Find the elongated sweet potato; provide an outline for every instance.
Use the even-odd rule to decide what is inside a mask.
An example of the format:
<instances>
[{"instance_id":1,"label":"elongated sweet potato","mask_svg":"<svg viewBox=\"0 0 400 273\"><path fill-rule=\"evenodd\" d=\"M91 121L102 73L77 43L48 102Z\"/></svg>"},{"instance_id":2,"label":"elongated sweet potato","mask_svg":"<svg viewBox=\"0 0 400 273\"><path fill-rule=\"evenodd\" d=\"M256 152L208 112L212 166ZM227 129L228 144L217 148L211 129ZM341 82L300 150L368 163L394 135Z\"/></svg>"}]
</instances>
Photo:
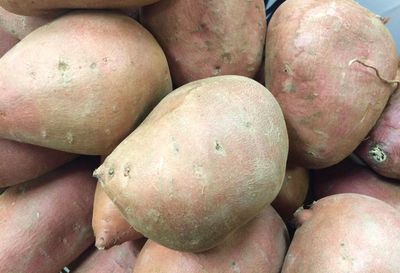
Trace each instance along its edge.
<instances>
[{"instance_id":1,"label":"elongated sweet potato","mask_svg":"<svg viewBox=\"0 0 400 273\"><path fill-rule=\"evenodd\" d=\"M7 32L11 34L16 38L20 40L27 36L30 33L37 28L50 22L56 18L58 14L43 16L23 16L12 13L0 7L0 28Z\"/></svg>"},{"instance_id":2,"label":"elongated sweet potato","mask_svg":"<svg viewBox=\"0 0 400 273\"><path fill-rule=\"evenodd\" d=\"M0 231L3 235L0 247L0 272L5 273L23 272L28 273L55 273L71 262L90 246L94 240L91 225L92 207L95 188L95 182L91 176L91 172L98 163L87 159L79 159L53 172L39 178L20 185L8 188L0 197Z\"/></svg>"},{"instance_id":3,"label":"elongated sweet potato","mask_svg":"<svg viewBox=\"0 0 400 273\"><path fill-rule=\"evenodd\" d=\"M267 88L275 95L283 110L287 124L290 142L289 161L307 168L323 168L336 164L352 153L372 128L381 114L395 86L382 81L368 65L375 67L383 78L390 80L395 78L397 66L397 52L395 43L390 33L379 18L352 0L286 0L271 18L267 34L265 71Z\"/></svg>"},{"instance_id":4,"label":"elongated sweet potato","mask_svg":"<svg viewBox=\"0 0 400 273\"><path fill-rule=\"evenodd\" d=\"M165 56L153 37L133 19L121 14L103 11L78 11L66 15L34 31L0 59L0 137L79 154L106 154L131 132L158 101L172 90L168 66Z\"/></svg>"},{"instance_id":5,"label":"elongated sweet potato","mask_svg":"<svg viewBox=\"0 0 400 273\"><path fill-rule=\"evenodd\" d=\"M213 76L224 75L241 75L249 77L254 77L259 69L262 61L266 30L266 21L264 1L260 0L213 0L209 1L187 0L163 0L155 4L142 8L141 21L155 36L165 52L169 62L173 81L177 87L189 82Z\"/></svg>"},{"instance_id":6,"label":"elongated sweet potato","mask_svg":"<svg viewBox=\"0 0 400 273\"><path fill-rule=\"evenodd\" d=\"M336 165L326 169L319 170L314 172L313 181L313 191L316 198L322 198L330 195L342 193L357 193L367 195L382 200L396 208L400 211L400 185L399 181L393 179L389 179L376 174L366 167L363 167L349 160L347 160Z\"/></svg>"},{"instance_id":7,"label":"elongated sweet potato","mask_svg":"<svg viewBox=\"0 0 400 273\"><path fill-rule=\"evenodd\" d=\"M0 188L3 187L15 185L38 177L70 161L78 155L62 152L28 144L20 143L4 139L0 139Z\"/></svg>"},{"instance_id":8,"label":"elongated sweet potato","mask_svg":"<svg viewBox=\"0 0 400 273\"><path fill-rule=\"evenodd\" d=\"M2 29L0 27L0 58L8 51L20 41L11 35Z\"/></svg>"},{"instance_id":9,"label":"elongated sweet potato","mask_svg":"<svg viewBox=\"0 0 400 273\"><path fill-rule=\"evenodd\" d=\"M288 166L286 170L285 178L280 191L278 195L272 203L272 205L286 223L290 222L293 217L294 212L300 207L302 206L307 196L309 188L309 175L308 170L301 167L296 167Z\"/></svg>"},{"instance_id":10,"label":"elongated sweet potato","mask_svg":"<svg viewBox=\"0 0 400 273\"><path fill-rule=\"evenodd\" d=\"M98 250L94 248L91 249L81 257L78 259L82 260L76 268L72 269L72 273L132 273L134 268L137 257L142 246L134 242L125 242L124 244L114 247L108 250Z\"/></svg>"},{"instance_id":11,"label":"elongated sweet potato","mask_svg":"<svg viewBox=\"0 0 400 273\"><path fill-rule=\"evenodd\" d=\"M400 271L400 260L398 256L400 249L400 244L396 243L400 241L400 212L384 202L368 196L356 194L338 194L321 199L315 203L311 209L300 211L296 213L301 225L296 231L290 246L284 262L282 273L318 273L325 272L346 273L350 272L355 273L375 272L388 273Z\"/></svg>"},{"instance_id":12,"label":"elongated sweet potato","mask_svg":"<svg viewBox=\"0 0 400 273\"><path fill-rule=\"evenodd\" d=\"M96 241L96 247L99 249L109 249L115 245L119 245L127 241L135 240L143 237L140 233L135 230L126 220L116 206L104 191L99 183L96 188L93 213L92 225Z\"/></svg>"},{"instance_id":13,"label":"elongated sweet potato","mask_svg":"<svg viewBox=\"0 0 400 273\"><path fill-rule=\"evenodd\" d=\"M158 0L56 0L58 1L50 0L38 0L34 1L18 0L0 0L0 5L6 9L14 13L24 15L45 15L49 14L65 9L111 9L134 8L139 7L157 2Z\"/></svg>"},{"instance_id":14,"label":"elongated sweet potato","mask_svg":"<svg viewBox=\"0 0 400 273\"><path fill-rule=\"evenodd\" d=\"M391 178L400 179L400 140L399 136L400 128L400 89L399 87L391 97L388 104L377 123L366 139L361 144L356 151L357 155L361 157L371 168L381 175ZM400 81L400 59L399 61L399 67L397 73L396 79Z\"/></svg>"},{"instance_id":15,"label":"elongated sweet potato","mask_svg":"<svg viewBox=\"0 0 400 273\"><path fill-rule=\"evenodd\" d=\"M96 171L94 175L99 179L107 194L119 208L132 226L146 237L173 249L189 251L202 251L216 246L230 233L259 213L264 206L271 203L280 190L285 172L288 144L287 133L282 113L276 101L266 88L255 81L241 76L220 76L193 82L177 89L163 100L137 129L119 145Z\"/></svg>"},{"instance_id":16,"label":"elongated sweet potato","mask_svg":"<svg viewBox=\"0 0 400 273\"><path fill-rule=\"evenodd\" d=\"M236 231L232 234L220 245L210 250L200 253L185 253L169 249L158 244L152 241L148 240L140 254L133 273L198 273L202 272L215 273L226 273L230 272L253 273L259 272L268 273L279 273L281 268L288 245L288 234L285 225L282 220L272 207L268 206L262 213L249 223Z\"/></svg>"}]
</instances>

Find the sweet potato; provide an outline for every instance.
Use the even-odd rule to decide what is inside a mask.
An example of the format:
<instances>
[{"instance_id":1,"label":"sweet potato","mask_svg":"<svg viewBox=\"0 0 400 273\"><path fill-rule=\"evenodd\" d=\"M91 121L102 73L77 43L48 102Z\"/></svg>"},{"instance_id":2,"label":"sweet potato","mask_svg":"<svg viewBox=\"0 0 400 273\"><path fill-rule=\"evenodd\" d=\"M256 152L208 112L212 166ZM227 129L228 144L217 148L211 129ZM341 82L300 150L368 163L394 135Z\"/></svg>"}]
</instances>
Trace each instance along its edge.
<instances>
[{"instance_id":1,"label":"sweet potato","mask_svg":"<svg viewBox=\"0 0 400 273\"><path fill-rule=\"evenodd\" d=\"M377 123L373 129L356 150L357 155L361 157L373 170L382 175L391 178L400 179L400 141L399 137L400 125L400 92L398 87L395 92L391 97L388 104ZM399 67L397 71L396 79L400 81L400 59L399 61Z\"/></svg>"},{"instance_id":2,"label":"sweet potato","mask_svg":"<svg viewBox=\"0 0 400 273\"><path fill-rule=\"evenodd\" d=\"M99 179L107 194L119 208L132 226L146 237L172 249L197 252L209 249L217 245L231 232L257 215L264 206L271 203L280 190L284 178L288 147L287 133L282 113L275 99L265 87L253 80L240 76L219 76L193 82L177 89L163 100L136 130L119 145L96 171L94 175Z\"/></svg>"},{"instance_id":3,"label":"sweet potato","mask_svg":"<svg viewBox=\"0 0 400 273\"><path fill-rule=\"evenodd\" d=\"M48 23L55 19L58 14L43 16L25 16L17 15L6 10L0 7L0 28L7 32L11 34L16 38L20 40L27 36L31 32L39 27Z\"/></svg>"},{"instance_id":4,"label":"sweet potato","mask_svg":"<svg viewBox=\"0 0 400 273\"><path fill-rule=\"evenodd\" d=\"M68 9L114 9L131 8L135 8L154 3L160 0L56 0L58 1L50 0L38 0L34 1L18 0L0 0L0 6L8 10L13 13L23 15L38 16L51 14L61 10Z\"/></svg>"},{"instance_id":5,"label":"sweet potato","mask_svg":"<svg viewBox=\"0 0 400 273\"><path fill-rule=\"evenodd\" d=\"M357 193L367 195L384 201L396 208L400 211L400 183L393 179L389 179L376 174L366 167L363 167L349 160L346 160L332 167L314 172L313 181L313 191L316 198L322 198L330 195L342 193Z\"/></svg>"},{"instance_id":6,"label":"sweet potato","mask_svg":"<svg viewBox=\"0 0 400 273\"><path fill-rule=\"evenodd\" d=\"M293 217L293 213L300 207L302 206L307 196L309 187L309 175L308 170L301 167L288 166L286 172L283 184L281 189L278 195L275 199L271 204L283 219L286 223L290 222Z\"/></svg>"},{"instance_id":7,"label":"sweet potato","mask_svg":"<svg viewBox=\"0 0 400 273\"><path fill-rule=\"evenodd\" d=\"M0 187L12 186L38 177L70 161L78 155L62 152L28 144L20 143L4 139L0 139Z\"/></svg>"},{"instance_id":8,"label":"sweet potato","mask_svg":"<svg viewBox=\"0 0 400 273\"><path fill-rule=\"evenodd\" d=\"M0 247L0 272L5 273L23 272L28 273L53 273L57 272L80 255L86 249L91 245L94 240L91 225L92 207L95 188L95 182L91 176L91 172L98 163L91 161L80 159L60 168L53 172L34 180L7 189L0 197L0 231L3 235Z\"/></svg>"},{"instance_id":9,"label":"sweet potato","mask_svg":"<svg viewBox=\"0 0 400 273\"><path fill-rule=\"evenodd\" d=\"M142 8L141 19L142 24L154 34L166 54L170 66L172 78L176 87L192 81L219 75L241 75L254 78L261 65L266 31L266 21L264 1L260 0L214 0L208 1L186 0L163 0L155 4Z\"/></svg>"},{"instance_id":10,"label":"sweet potato","mask_svg":"<svg viewBox=\"0 0 400 273\"><path fill-rule=\"evenodd\" d=\"M34 31L0 59L0 137L74 153L99 155L106 154L134 129L155 104L172 89L168 66L165 56L153 37L133 19L121 14L103 11L78 11L66 15Z\"/></svg>"},{"instance_id":11,"label":"sweet potato","mask_svg":"<svg viewBox=\"0 0 400 273\"><path fill-rule=\"evenodd\" d=\"M327 272L344 273L350 272L355 273L376 272L385 273L400 271L400 259L398 259L400 234L400 212L384 202L368 196L356 194L338 194L321 199L314 204L311 209L295 212L301 226L297 229L286 256L282 273L314 273Z\"/></svg>"},{"instance_id":12,"label":"sweet potato","mask_svg":"<svg viewBox=\"0 0 400 273\"><path fill-rule=\"evenodd\" d=\"M127 241L135 240L144 237L138 232L128 223L119 210L104 191L99 183L96 188L93 213L92 225L96 241L96 247L99 249L109 249L115 245L119 245Z\"/></svg>"},{"instance_id":13,"label":"sweet potato","mask_svg":"<svg viewBox=\"0 0 400 273\"><path fill-rule=\"evenodd\" d=\"M352 0L287 0L278 9L271 19L267 33L265 70L266 74L266 86L276 97L282 108L287 123L290 143L289 161L294 164L313 169L326 167L336 164L352 153L372 128L381 114L395 86L382 81L373 69L364 65L370 65L377 69L383 78L390 80L395 78L397 66L397 52L395 43L390 33L379 18Z\"/></svg>"},{"instance_id":14,"label":"sweet potato","mask_svg":"<svg viewBox=\"0 0 400 273\"><path fill-rule=\"evenodd\" d=\"M0 58L8 51L20 41L11 35L0 28Z\"/></svg>"},{"instance_id":15,"label":"sweet potato","mask_svg":"<svg viewBox=\"0 0 400 273\"><path fill-rule=\"evenodd\" d=\"M134 242L126 242L120 246L116 246L108 250L98 250L94 248L90 249L87 254L86 252L84 256L79 258L82 260L76 268L71 270L74 273L132 273L138 255L141 248L141 246Z\"/></svg>"},{"instance_id":16,"label":"sweet potato","mask_svg":"<svg viewBox=\"0 0 400 273\"><path fill-rule=\"evenodd\" d=\"M196 254L180 252L166 248L152 241L148 240L140 254L135 266L134 273L197 273L203 272L214 273L242 272L240 273L279 273L281 268L288 244L288 234L285 225L282 220L272 207L268 206L262 213L249 223L236 231L232 234L220 245L212 249L205 252Z\"/></svg>"}]
</instances>

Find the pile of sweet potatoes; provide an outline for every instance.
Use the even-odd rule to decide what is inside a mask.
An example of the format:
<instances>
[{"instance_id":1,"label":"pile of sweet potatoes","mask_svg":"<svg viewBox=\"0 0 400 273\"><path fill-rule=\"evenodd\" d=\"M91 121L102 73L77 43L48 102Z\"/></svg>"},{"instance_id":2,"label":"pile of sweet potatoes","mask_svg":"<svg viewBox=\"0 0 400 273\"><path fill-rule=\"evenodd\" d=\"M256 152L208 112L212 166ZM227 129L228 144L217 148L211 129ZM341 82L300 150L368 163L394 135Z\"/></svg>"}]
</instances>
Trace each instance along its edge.
<instances>
[{"instance_id":1,"label":"pile of sweet potatoes","mask_svg":"<svg viewBox=\"0 0 400 273\"><path fill-rule=\"evenodd\" d=\"M277 7L267 8L263 0L117 0L30 1L20 0L0 0L0 232L4 234L0 249L0 273L108 272L129 273L240 273L400 272L400 204L400 164L398 148L400 68L395 43L385 25L386 21L351 0L287 0L276 10L267 25L267 14Z\"/></svg>"}]
</instances>

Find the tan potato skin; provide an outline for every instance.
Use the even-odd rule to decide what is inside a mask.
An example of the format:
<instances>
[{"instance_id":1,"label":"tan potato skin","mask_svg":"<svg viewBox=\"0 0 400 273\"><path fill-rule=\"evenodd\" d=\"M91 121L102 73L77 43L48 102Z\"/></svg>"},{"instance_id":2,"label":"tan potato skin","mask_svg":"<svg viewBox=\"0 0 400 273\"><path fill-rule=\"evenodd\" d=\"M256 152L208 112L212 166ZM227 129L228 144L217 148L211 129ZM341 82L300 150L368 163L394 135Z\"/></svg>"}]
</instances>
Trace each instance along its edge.
<instances>
[{"instance_id":1,"label":"tan potato skin","mask_svg":"<svg viewBox=\"0 0 400 273\"><path fill-rule=\"evenodd\" d=\"M141 23L154 34L166 54L170 67L173 80L176 87L197 80L213 76L224 75L240 75L254 78L261 65L266 31L266 21L264 1L260 0L213 0L209 1L187 0L163 0L155 4L142 8Z\"/></svg>"},{"instance_id":2,"label":"tan potato skin","mask_svg":"<svg viewBox=\"0 0 400 273\"><path fill-rule=\"evenodd\" d=\"M275 95L283 110L288 128L290 143L289 161L294 164L313 169L326 167L336 164L352 153L372 128L382 112L394 88L380 80L372 69L365 67L358 63L349 64L354 59L359 59L377 68L385 79L395 79L397 64L397 51L393 39L381 20L352 0L289 0L279 7L270 22L267 34L265 71L267 88Z\"/></svg>"},{"instance_id":3,"label":"tan potato skin","mask_svg":"<svg viewBox=\"0 0 400 273\"><path fill-rule=\"evenodd\" d=\"M219 76L193 82L174 91L161 102L138 128L116 148L95 173L108 195L119 208L132 226L146 237L163 245L174 249L188 251L200 251L212 248L219 243L231 232L251 219L266 205L271 203L280 190L285 172L288 139L282 113L275 99L263 86L251 79L239 76Z\"/></svg>"},{"instance_id":4,"label":"tan potato skin","mask_svg":"<svg viewBox=\"0 0 400 273\"><path fill-rule=\"evenodd\" d=\"M77 155L62 152L28 144L2 139L0 139L0 188L15 185L38 177L74 159Z\"/></svg>"},{"instance_id":5,"label":"tan potato skin","mask_svg":"<svg viewBox=\"0 0 400 273\"><path fill-rule=\"evenodd\" d=\"M149 32L128 16L116 13L103 11L78 11L66 15L34 31L0 59L0 137L74 153L96 155L106 154L131 132L158 101L171 91L172 87L167 61L161 49Z\"/></svg>"},{"instance_id":6,"label":"tan potato skin","mask_svg":"<svg viewBox=\"0 0 400 273\"><path fill-rule=\"evenodd\" d=\"M11 35L2 29L0 27L0 58L8 51L20 41Z\"/></svg>"},{"instance_id":7,"label":"tan potato skin","mask_svg":"<svg viewBox=\"0 0 400 273\"><path fill-rule=\"evenodd\" d=\"M330 195L344 193L357 193L367 195L382 200L396 208L400 211L400 184L398 180L386 178L376 174L368 168L359 165L349 160L347 160L329 168L316 171L313 176L313 192L316 198L322 198Z\"/></svg>"},{"instance_id":8,"label":"tan potato skin","mask_svg":"<svg viewBox=\"0 0 400 273\"><path fill-rule=\"evenodd\" d=\"M92 224L93 229L96 240L96 247L99 249L108 249L116 245L119 245L127 241L135 240L144 237L132 227L128 223L119 210L105 192L98 182L96 189L94 204Z\"/></svg>"},{"instance_id":9,"label":"tan potato skin","mask_svg":"<svg viewBox=\"0 0 400 273\"><path fill-rule=\"evenodd\" d=\"M83 260L76 269L72 269L72 272L77 273L132 273L138 255L141 248L139 245L134 242L125 242L124 244L114 247L108 250L98 250L94 248L90 249L89 253L85 253L86 258L82 256Z\"/></svg>"},{"instance_id":10,"label":"tan potato skin","mask_svg":"<svg viewBox=\"0 0 400 273\"><path fill-rule=\"evenodd\" d=\"M330 273L392 273L400 271L400 260L398 256L400 249L400 212L391 206L380 200L368 196L353 194L339 194L330 196L317 201L310 210L299 211L295 217L301 219L301 225L296 231L290 246L284 262L282 273L319 273L323 272Z\"/></svg>"},{"instance_id":11,"label":"tan potato skin","mask_svg":"<svg viewBox=\"0 0 400 273\"><path fill-rule=\"evenodd\" d=\"M309 171L301 167L287 166L286 172L282 187L278 195L275 199L271 204L283 219L287 223L291 222L294 213L297 209L303 205L308 193L309 187Z\"/></svg>"},{"instance_id":12,"label":"tan potato skin","mask_svg":"<svg viewBox=\"0 0 400 273\"><path fill-rule=\"evenodd\" d=\"M11 34L18 39L21 40L34 30L50 22L56 18L58 14L43 16L23 16L12 13L0 7L0 28Z\"/></svg>"},{"instance_id":13,"label":"tan potato skin","mask_svg":"<svg viewBox=\"0 0 400 273\"><path fill-rule=\"evenodd\" d=\"M80 159L42 177L23 184L8 188L0 197L0 232L4 234L0 246L0 272L5 273L38 273L55 273L71 262L93 243L94 239L91 227L92 208L95 188L95 182L91 176L91 172L98 163L87 159Z\"/></svg>"},{"instance_id":14,"label":"tan potato skin","mask_svg":"<svg viewBox=\"0 0 400 273\"><path fill-rule=\"evenodd\" d=\"M29 16L34 16L47 15L61 10L68 9L114 9L135 8L154 3L160 0L56 0L58 1L50 0L39 0L35 1L19 0L0 0L0 6L8 10L13 13Z\"/></svg>"},{"instance_id":15,"label":"tan potato skin","mask_svg":"<svg viewBox=\"0 0 400 273\"><path fill-rule=\"evenodd\" d=\"M230 235L222 244L208 251L196 254L194 253L181 252L166 248L152 241L148 240L140 254L133 273L201 273L205 272L210 273L235 273L239 272L244 273L279 273L286 253L289 241L287 230L285 224L271 206L267 206L256 218Z\"/></svg>"}]
</instances>

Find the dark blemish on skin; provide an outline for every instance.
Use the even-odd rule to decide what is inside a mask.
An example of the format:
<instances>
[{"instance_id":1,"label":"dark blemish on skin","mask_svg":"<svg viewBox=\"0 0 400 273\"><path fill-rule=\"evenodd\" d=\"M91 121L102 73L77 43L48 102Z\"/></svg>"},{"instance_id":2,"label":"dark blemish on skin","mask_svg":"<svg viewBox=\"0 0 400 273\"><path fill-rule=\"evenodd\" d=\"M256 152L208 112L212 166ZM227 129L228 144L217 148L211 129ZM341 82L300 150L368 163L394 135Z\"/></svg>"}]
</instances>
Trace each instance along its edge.
<instances>
[{"instance_id":1,"label":"dark blemish on skin","mask_svg":"<svg viewBox=\"0 0 400 273\"><path fill-rule=\"evenodd\" d=\"M215 76L220 74L221 72L221 67L219 66L215 66L213 71L213 75Z\"/></svg>"},{"instance_id":2,"label":"dark blemish on skin","mask_svg":"<svg viewBox=\"0 0 400 273\"><path fill-rule=\"evenodd\" d=\"M231 54L229 53L223 53L221 56L222 59L224 63L229 64L231 63L232 59Z\"/></svg>"},{"instance_id":3,"label":"dark blemish on skin","mask_svg":"<svg viewBox=\"0 0 400 273\"><path fill-rule=\"evenodd\" d=\"M110 168L108 172L109 175L112 176L114 175L115 171L113 168Z\"/></svg>"},{"instance_id":4,"label":"dark blemish on skin","mask_svg":"<svg viewBox=\"0 0 400 273\"><path fill-rule=\"evenodd\" d=\"M69 69L69 65L63 61L59 61L58 65L58 69L61 71L65 71Z\"/></svg>"},{"instance_id":5,"label":"dark blemish on skin","mask_svg":"<svg viewBox=\"0 0 400 273\"><path fill-rule=\"evenodd\" d=\"M97 64L95 62L91 64L90 67L91 69L95 69L97 66Z\"/></svg>"},{"instance_id":6,"label":"dark blemish on skin","mask_svg":"<svg viewBox=\"0 0 400 273\"><path fill-rule=\"evenodd\" d=\"M343 247L343 246L346 244L342 243L339 245Z\"/></svg>"},{"instance_id":7,"label":"dark blemish on skin","mask_svg":"<svg viewBox=\"0 0 400 273\"><path fill-rule=\"evenodd\" d=\"M124 176L127 177L130 175L130 168L131 167L127 166L124 168Z\"/></svg>"},{"instance_id":8,"label":"dark blemish on skin","mask_svg":"<svg viewBox=\"0 0 400 273\"><path fill-rule=\"evenodd\" d=\"M246 122L245 125L245 127L250 128L252 125L252 123L250 122Z\"/></svg>"},{"instance_id":9,"label":"dark blemish on skin","mask_svg":"<svg viewBox=\"0 0 400 273\"><path fill-rule=\"evenodd\" d=\"M218 142L217 140L215 143L215 150L220 151L224 150L223 149L223 148Z\"/></svg>"},{"instance_id":10,"label":"dark blemish on skin","mask_svg":"<svg viewBox=\"0 0 400 273\"><path fill-rule=\"evenodd\" d=\"M387 155L383 149L382 149L381 145L377 144L376 144L372 146L368 152L368 153L376 163L381 163L387 160Z\"/></svg>"}]
</instances>

